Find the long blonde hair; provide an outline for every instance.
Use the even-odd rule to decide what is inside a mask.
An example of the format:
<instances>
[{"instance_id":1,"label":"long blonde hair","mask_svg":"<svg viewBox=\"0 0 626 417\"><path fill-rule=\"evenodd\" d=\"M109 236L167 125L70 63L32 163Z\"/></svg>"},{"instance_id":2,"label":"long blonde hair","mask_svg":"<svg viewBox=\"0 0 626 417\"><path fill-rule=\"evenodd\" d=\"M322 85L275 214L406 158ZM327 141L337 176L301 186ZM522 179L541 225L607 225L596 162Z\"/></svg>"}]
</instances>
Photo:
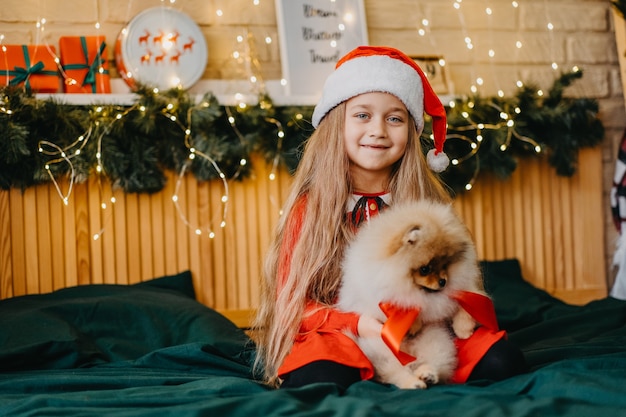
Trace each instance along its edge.
<instances>
[{"instance_id":1,"label":"long blonde hair","mask_svg":"<svg viewBox=\"0 0 626 417\"><path fill-rule=\"evenodd\" d=\"M283 207L283 214L277 226L274 240L266 256L262 279L263 292L253 331L257 348L256 368L262 367L265 380L269 385L278 385L277 370L291 349L300 326L306 301L311 300L330 306L334 301L341 279L341 262L345 248L354 233L351 227L345 220L347 202L352 193L349 170L349 162L344 146L345 102L340 104L328 113L307 141L303 155L293 180L291 191ZM388 187L394 203L428 198L440 201L449 201L450 197L439 180L428 168L420 144L420 133L416 129L413 119L409 117L410 121L408 144L404 155L394 166ZM280 249L285 236L286 225L295 204L306 196L307 201L300 237L293 250L289 273L278 292L278 270Z\"/></svg>"}]
</instances>

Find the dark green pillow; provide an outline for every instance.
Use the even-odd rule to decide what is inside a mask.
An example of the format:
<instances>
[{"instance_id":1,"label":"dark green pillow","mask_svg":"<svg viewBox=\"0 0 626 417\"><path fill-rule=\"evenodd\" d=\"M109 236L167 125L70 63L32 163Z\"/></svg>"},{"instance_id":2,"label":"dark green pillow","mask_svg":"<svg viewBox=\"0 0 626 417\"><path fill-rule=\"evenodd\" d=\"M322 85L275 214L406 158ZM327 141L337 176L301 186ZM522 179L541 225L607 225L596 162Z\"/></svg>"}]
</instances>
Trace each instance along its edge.
<instances>
[{"instance_id":1,"label":"dark green pillow","mask_svg":"<svg viewBox=\"0 0 626 417\"><path fill-rule=\"evenodd\" d=\"M493 300L500 327L511 332L542 321L552 316L561 314L565 311L572 309L572 307L531 284L523 278L519 261L515 258L495 261L482 261L481 265L483 272L486 290Z\"/></svg>"},{"instance_id":2,"label":"dark green pillow","mask_svg":"<svg viewBox=\"0 0 626 417\"><path fill-rule=\"evenodd\" d=\"M91 366L120 361L132 360L157 350L173 346L199 342L208 345L207 349L218 351L224 356L239 359L249 341L245 333L220 314L195 301L191 272L186 271L175 275L162 277L134 285L86 285L63 289L47 294L23 296L0 301L0 371L35 369L62 369Z\"/></svg>"}]
</instances>

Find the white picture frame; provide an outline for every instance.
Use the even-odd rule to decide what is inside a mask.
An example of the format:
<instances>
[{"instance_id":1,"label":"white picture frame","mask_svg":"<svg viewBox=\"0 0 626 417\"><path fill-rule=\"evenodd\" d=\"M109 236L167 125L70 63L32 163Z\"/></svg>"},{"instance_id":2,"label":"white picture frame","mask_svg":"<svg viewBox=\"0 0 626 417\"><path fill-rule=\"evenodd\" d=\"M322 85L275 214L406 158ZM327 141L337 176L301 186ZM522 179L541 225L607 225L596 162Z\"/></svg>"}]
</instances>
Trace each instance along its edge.
<instances>
[{"instance_id":1,"label":"white picture frame","mask_svg":"<svg viewBox=\"0 0 626 417\"><path fill-rule=\"evenodd\" d=\"M329 74L333 71L338 60L355 47L368 44L368 39L363 0L275 0L279 36L282 78L287 82L284 86L284 93L302 104L314 104L319 100L324 82Z\"/></svg>"}]
</instances>

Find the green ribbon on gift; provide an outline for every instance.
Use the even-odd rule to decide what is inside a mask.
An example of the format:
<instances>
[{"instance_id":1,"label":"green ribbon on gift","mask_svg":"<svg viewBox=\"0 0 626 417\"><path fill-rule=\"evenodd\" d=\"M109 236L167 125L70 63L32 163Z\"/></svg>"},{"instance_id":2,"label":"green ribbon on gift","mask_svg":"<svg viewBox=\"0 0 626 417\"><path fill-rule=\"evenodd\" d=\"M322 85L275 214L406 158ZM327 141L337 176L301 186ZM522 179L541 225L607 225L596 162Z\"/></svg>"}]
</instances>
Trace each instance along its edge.
<instances>
[{"instance_id":1,"label":"green ribbon on gift","mask_svg":"<svg viewBox=\"0 0 626 417\"><path fill-rule=\"evenodd\" d=\"M72 64L68 64L62 67L65 70L87 69L87 72L81 86L91 85L92 93L97 93L96 78L99 69L102 65L103 59L102 55L106 46L104 41L101 43L97 53L92 63L89 65L88 49L85 37L80 37L81 45L85 61L85 63ZM102 74L109 74L109 70L103 69Z\"/></svg>"},{"instance_id":2,"label":"green ribbon on gift","mask_svg":"<svg viewBox=\"0 0 626 417\"><path fill-rule=\"evenodd\" d=\"M9 76L14 76L14 78L9 81L9 85L16 85L23 82L25 87L29 93L31 89L29 80L30 76L35 74L42 75L49 75L56 76L58 75L57 71L43 70L45 66L43 62L39 61L33 66L30 65L30 58L27 45L22 45L22 49L24 57L25 66L24 68L15 66L13 70L8 71Z\"/></svg>"}]
</instances>

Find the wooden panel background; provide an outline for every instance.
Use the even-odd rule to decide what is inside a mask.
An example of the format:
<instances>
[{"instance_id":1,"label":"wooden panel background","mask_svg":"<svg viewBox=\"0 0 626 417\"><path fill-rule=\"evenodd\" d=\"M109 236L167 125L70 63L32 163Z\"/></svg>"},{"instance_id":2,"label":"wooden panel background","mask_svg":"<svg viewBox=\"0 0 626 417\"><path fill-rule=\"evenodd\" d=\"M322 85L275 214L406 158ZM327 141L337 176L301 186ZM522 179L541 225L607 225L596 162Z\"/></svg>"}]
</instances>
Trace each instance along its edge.
<instances>
[{"instance_id":1,"label":"wooden panel background","mask_svg":"<svg viewBox=\"0 0 626 417\"><path fill-rule=\"evenodd\" d=\"M169 173L167 187L157 195L125 194L92 177L87 183L75 185L67 206L63 204L53 185L44 185L21 190L15 189L0 191L0 298L48 292L64 287L94 283L128 284L191 269L199 301L221 311L230 310L235 318L256 306L259 298L258 277L262 259L290 183L290 175L282 170L273 181L269 179L270 168L260 161L254 161L255 177L241 182L229 182L230 198L226 228L220 229L222 185L220 181L199 183L191 175L184 178L179 191L179 204L193 228L185 225L172 203L177 177L176 173ZM581 303L607 295L603 230L601 148L581 151L579 172L572 178L558 177L545 161L535 159L522 160L512 177L505 182L483 175L471 191L457 198L455 205L474 235L481 258L491 260L515 257L521 260L524 276L530 281L569 302ZM216 238L195 235L195 227L208 225L212 221L216 226ZM102 210L101 205L112 197L116 198L116 204ZM101 237L94 241L93 236L101 231Z\"/></svg>"}]
</instances>

